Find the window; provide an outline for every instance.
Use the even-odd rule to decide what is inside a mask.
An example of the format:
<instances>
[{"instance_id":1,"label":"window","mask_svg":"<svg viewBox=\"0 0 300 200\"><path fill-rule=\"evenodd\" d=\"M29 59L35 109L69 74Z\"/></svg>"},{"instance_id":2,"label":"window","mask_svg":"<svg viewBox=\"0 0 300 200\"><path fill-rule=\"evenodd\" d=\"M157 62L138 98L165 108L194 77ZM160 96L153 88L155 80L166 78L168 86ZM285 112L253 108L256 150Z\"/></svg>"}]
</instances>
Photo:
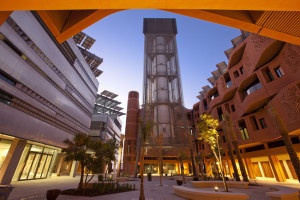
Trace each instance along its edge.
<instances>
[{"instance_id":1,"label":"window","mask_svg":"<svg viewBox=\"0 0 300 200\"><path fill-rule=\"evenodd\" d=\"M244 71L243 66L239 69L241 74L244 74Z\"/></svg>"},{"instance_id":2,"label":"window","mask_svg":"<svg viewBox=\"0 0 300 200\"><path fill-rule=\"evenodd\" d=\"M229 106L229 104L227 102L225 105L225 109L229 114L231 112Z\"/></svg>"},{"instance_id":3,"label":"window","mask_svg":"<svg viewBox=\"0 0 300 200\"><path fill-rule=\"evenodd\" d=\"M233 112L235 112L235 107L233 103L231 106L232 113Z\"/></svg>"},{"instance_id":4,"label":"window","mask_svg":"<svg viewBox=\"0 0 300 200\"><path fill-rule=\"evenodd\" d=\"M265 73L267 76L266 75L267 82L270 82L274 80L274 78L270 70L271 69L267 69L266 68Z\"/></svg>"},{"instance_id":5,"label":"window","mask_svg":"<svg viewBox=\"0 0 300 200\"><path fill-rule=\"evenodd\" d=\"M232 81L231 80L227 82L226 83L226 87L228 88L232 86Z\"/></svg>"},{"instance_id":6,"label":"window","mask_svg":"<svg viewBox=\"0 0 300 200\"><path fill-rule=\"evenodd\" d=\"M219 121L222 121L224 117L223 114L222 108L220 107L217 108L217 109Z\"/></svg>"},{"instance_id":7,"label":"window","mask_svg":"<svg viewBox=\"0 0 300 200\"><path fill-rule=\"evenodd\" d=\"M260 124L262 128L263 129L267 128L267 127L265 123L264 118L260 118L262 119L259 119Z\"/></svg>"},{"instance_id":8,"label":"window","mask_svg":"<svg viewBox=\"0 0 300 200\"><path fill-rule=\"evenodd\" d=\"M281 68L282 67L278 67L274 69L276 74L278 78L282 77L284 74L284 73Z\"/></svg>"},{"instance_id":9,"label":"window","mask_svg":"<svg viewBox=\"0 0 300 200\"><path fill-rule=\"evenodd\" d=\"M16 83L14 80L4 73L3 74L0 70L0 79L1 79L5 81L11 85L13 85L13 87Z\"/></svg>"},{"instance_id":10,"label":"window","mask_svg":"<svg viewBox=\"0 0 300 200\"><path fill-rule=\"evenodd\" d=\"M253 130L259 130L259 127L255 116L251 116L253 117L250 117L250 119Z\"/></svg>"},{"instance_id":11,"label":"window","mask_svg":"<svg viewBox=\"0 0 300 200\"><path fill-rule=\"evenodd\" d=\"M207 102L205 98L203 101L204 109L207 110L208 108Z\"/></svg>"},{"instance_id":12,"label":"window","mask_svg":"<svg viewBox=\"0 0 300 200\"><path fill-rule=\"evenodd\" d=\"M245 140L249 139L249 134L244 120L243 120L239 122L239 127L241 135L243 140Z\"/></svg>"},{"instance_id":13,"label":"window","mask_svg":"<svg viewBox=\"0 0 300 200\"><path fill-rule=\"evenodd\" d=\"M211 99L213 99L219 96L218 91L217 91L212 95Z\"/></svg>"},{"instance_id":14,"label":"window","mask_svg":"<svg viewBox=\"0 0 300 200\"><path fill-rule=\"evenodd\" d=\"M228 73L227 73L225 74L224 75L225 82L226 84L227 89L228 88L232 86L232 82L230 77Z\"/></svg>"},{"instance_id":15,"label":"window","mask_svg":"<svg viewBox=\"0 0 300 200\"><path fill-rule=\"evenodd\" d=\"M7 104L10 104L12 100L12 97L4 92L0 90L0 102Z\"/></svg>"},{"instance_id":16,"label":"window","mask_svg":"<svg viewBox=\"0 0 300 200\"><path fill-rule=\"evenodd\" d=\"M6 157L10 147L12 143L12 141L3 139L1 139L0 142L0 147L1 145L0 152L0 169Z\"/></svg>"},{"instance_id":17,"label":"window","mask_svg":"<svg viewBox=\"0 0 300 200\"><path fill-rule=\"evenodd\" d=\"M16 53L20 56L22 55L22 52L11 42L1 33L0 34L0 40L1 40L7 45Z\"/></svg>"},{"instance_id":18,"label":"window","mask_svg":"<svg viewBox=\"0 0 300 200\"><path fill-rule=\"evenodd\" d=\"M257 79L254 81L246 88L245 89L244 91L246 96L249 95L257 90L261 89L262 87L262 86L258 79Z\"/></svg>"},{"instance_id":19,"label":"window","mask_svg":"<svg viewBox=\"0 0 300 200\"><path fill-rule=\"evenodd\" d=\"M238 71L234 71L233 74L235 78L239 77L239 75Z\"/></svg>"}]
</instances>

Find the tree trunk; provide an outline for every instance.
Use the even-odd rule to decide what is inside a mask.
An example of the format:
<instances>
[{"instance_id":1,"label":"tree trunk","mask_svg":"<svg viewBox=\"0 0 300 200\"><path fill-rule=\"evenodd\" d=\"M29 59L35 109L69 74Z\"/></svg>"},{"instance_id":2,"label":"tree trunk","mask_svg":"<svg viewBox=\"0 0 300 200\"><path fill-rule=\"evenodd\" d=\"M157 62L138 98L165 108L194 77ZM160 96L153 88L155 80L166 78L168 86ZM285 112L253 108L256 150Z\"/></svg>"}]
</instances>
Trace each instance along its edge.
<instances>
[{"instance_id":1,"label":"tree trunk","mask_svg":"<svg viewBox=\"0 0 300 200\"><path fill-rule=\"evenodd\" d=\"M142 148L140 142L141 144L141 139L142 138L138 137L137 144L137 149L138 149L136 158L140 158L141 153L140 149ZM137 177L138 169L138 163L139 159L137 159L135 160L134 175L135 179Z\"/></svg>"},{"instance_id":2,"label":"tree trunk","mask_svg":"<svg viewBox=\"0 0 300 200\"><path fill-rule=\"evenodd\" d=\"M144 146L142 146L141 150L140 165L140 173L141 177L140 182L141 180L140 185L140 193L139 200L145 200L144 189L144 174L143 176L144 168Z\"/></svg>"},{"instance_id":3,"label":"tree trunk","mask_svg":"<svg viewBox=\"0 0 300 200\"><path fill-rule=\"evenodd\" d=\"M285 145L286 149L291 161L297 176L299 183L300 181L300 162L296 152L291 141L289 136L287 127L285 125L278 114L274 109L270 102L267 107L267 111L270 117L274 127L279 131L282 137L282 139Z\"/></svg>"},{"instance_id":4,"label":"tree trunk","mask_svg":"<svg viewBox=\"0 0 300 200\"><path fill-rule=\"evenodd\" d=\"M249 182L248 176L246 172L245 166L243 161L242 158L240 151L238 147L238 143L233 127L233 125L231 117L228 113L226 113L225 118L228 124L228 132L230 133L236 154L240 168L242 175L244 183L245 182Z\"/></svg>"},{"instance_id":5,"label":"tree trunk","mask_svg":"<svg viewBox=\"0 0 300 200\"><path fill-rule=\"evenodd\" d=\"M240 151L238 147L238 143L235 139L232 143L233 143L236 154L240 167L241 173L242 173L243 181L245 182L249 182L248 176L246 172L245 166L243 161L242 158Z\"/></svg>"},{"instance_id":6,"label":"tree trunk","mask_svg":"<svg viewBox=\"0 0 300 200\"><path fill-rule=\"evenodd\" d=\"M80 179L77 190L82 190L83 186L83 182L84 172L84 166L81 162L81 168Z\"/></svg>"},{"instance_id":7,"label":"tree trunk","mask_svg":"<svg viewBox=\"0 0 300 200\"><path fill-rule=\"evenodd\" d=\"M196 169L195 159L193 149L191 148L190 150L192 162L192 166L193 172L194 177L198 179L198 173Z\"/></svg>"},{"instance_id":8,"label":"tree trunk","mask_svg":"<svg viewBox=\"0 0 300 200\"><path fill-rule=\"evenodd\" d=\"M231 143L231 139L230 141L228 132L229 128L228 129L229 125L228 122L225 118L225 124L222 125L224 125L223 128L225 134L226 142L228 148L228 152L232 165L234 172L234 177L236 181L240 181L240 177L239 176L237 167L235 161L233 153Z\"/></svg>"},{"instance_id":9,"label":"tree trunk","mask_svg":"<svg viewBox=\"0 0 300 200\"><path fill-rule=\"evenodd\" d=\"M229 140L226 142L228 147L229 151L228 150L229 155L232 165L234 172L234 177L236 181L240 181L240 179L237 167L235 161L233 154L231 145Z\"/></svg>"},{"instance_id":10,"label":"tree trunk","mask_svg":"<svg viewBox=\"0 0 300 200\"><path fill-rule=\"evenodd\" d=\"M219 163L219 167L221 171L221 174L225 190L226 192L230 191L228 189L227 183L225 179L225 175L223 166L222 161L220 149L218 144L218 152L217 154L216 150L212 150L217 162Z\"/></svg>"}]
</instances>

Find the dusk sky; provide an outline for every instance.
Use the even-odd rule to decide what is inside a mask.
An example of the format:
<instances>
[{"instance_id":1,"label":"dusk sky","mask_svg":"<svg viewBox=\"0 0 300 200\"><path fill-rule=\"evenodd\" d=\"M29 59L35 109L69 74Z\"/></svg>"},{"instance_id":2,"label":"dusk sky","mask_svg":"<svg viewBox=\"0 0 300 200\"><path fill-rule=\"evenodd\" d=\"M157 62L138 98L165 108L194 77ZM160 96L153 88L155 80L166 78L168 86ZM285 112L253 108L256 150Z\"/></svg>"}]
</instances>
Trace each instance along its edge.
<instances>
[{"instance_id":1,"label":"dusk sky","mask_svg":"<svg viewBox=\"0 0 300 200\"><path fill-rule=\"evenodd\" d=\"M98 69L102 70L103 74L98 77L99 85L98 93L107 90L119 95L116 100L122 102L120 106L124 108L122 112L126 113L127 107L127 99L129 91L138 91L140 95L140 103L142 105L143 87L144 49L143 18L176 18L178 33L176 37L183 92L184 103L185 107L190 109L198 100L196 97L205 85L211 85L206 79L212 76L211 72L217 69L215 65L223 61L229 63L224 51L232 47L231 40L240 35L240 30L233 28L205 21L163 11L155 10L128 10L113 14L99 21L83 31L88 35L97 40L89 51L104 59ZM125 132L126 115L121 117L123 125L122 133Z\"/></svg>"}]
</instances>

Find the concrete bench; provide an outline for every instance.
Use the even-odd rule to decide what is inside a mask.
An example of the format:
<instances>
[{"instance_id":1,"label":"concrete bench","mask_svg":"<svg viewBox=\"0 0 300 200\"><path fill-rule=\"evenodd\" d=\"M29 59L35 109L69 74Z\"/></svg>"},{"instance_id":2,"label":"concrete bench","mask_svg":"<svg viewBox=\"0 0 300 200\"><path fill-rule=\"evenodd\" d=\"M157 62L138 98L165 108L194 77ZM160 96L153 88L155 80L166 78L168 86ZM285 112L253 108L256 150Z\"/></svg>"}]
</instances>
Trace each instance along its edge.
<instances>
[{"instance_id":1,"label":"concrete bench","mask_svg":"<svg viewBox=\"0 0 300 200\"><path fill-rule=\"evenodd\" d=\"M198 189L183 187L185 186L173 186L173 187L175 194L179 196L187 199L196 200L202 199L209 200L245 200L249 199L249 196L243 193L223 192L207 191Z\"/></svg>"},{"instance_id":2,"label":"concrete bench","mask_svg":"<svg viewBox=\"0 0 300 200\"><path fill-rule=\"evenodd\" d=\"M285 187L281 186L272 186L271 190L272 189L274 189L274 191L268 192L266 192L266 195L272 200L298 200L299 198L299 190L292 188Z\"/></svg>"},{"instance_id":3,"label":"concrete bench","mask_svg":"<svg viewBox=\"0 0 300 200\"><path fill-rule=\"evenodd\" d=\"M118 182L126 182L128 179L129 178L123 177L116 177L115 181Z\"/></svg>"},{"instance_id":4,"label":"concrete bench","mask_svg":"<svg viewBox=\"0 0 300 200\"><path fill-rule=\"evenodd\" d=\"M210 187L214 188L215 186L220 187L224 187L224 185L223 181L193 181L191 182L193 186L194 187L201 188ZM245 182L231 181L226 181L228 188L239 188L248 189L249 187L249 182Z\"/></svg>"}]
</instances>

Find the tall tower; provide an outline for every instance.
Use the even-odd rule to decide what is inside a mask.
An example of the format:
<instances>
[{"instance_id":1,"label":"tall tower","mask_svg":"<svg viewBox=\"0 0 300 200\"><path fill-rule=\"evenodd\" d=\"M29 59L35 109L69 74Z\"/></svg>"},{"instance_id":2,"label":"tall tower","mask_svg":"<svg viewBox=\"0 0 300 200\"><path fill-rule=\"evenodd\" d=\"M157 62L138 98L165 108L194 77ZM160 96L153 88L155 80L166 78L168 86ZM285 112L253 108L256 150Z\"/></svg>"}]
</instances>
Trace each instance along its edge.
<instances>
[{"instance_id":1,"label":"tall tower","mask_svg":"<svg viewBox=\"0 0 300 200\"><path fill-rule=\"evenodd\" d=\"M185 122L185 116L183 104L181 81L178 58L177 45L176 40L177 28L175 19L161 18L145 18L144 23L143 32L145 36L144 63L144 91L143 102L145 115L144 120L153 122L153 132L150 142L155 143L155 138L162 134L163 136L163 145L166 146L181 144L183 141Z\"/></svg>"},{"instance_id":2,"label":"tall tower","mask_svg":"<svg viewBox=\"0 0 300 200\"><path fill-rule=\"evenodd\" d=\"M128 95L127 110L126 122L125 135L124 153L123 162L123 171L127 174L134 174L135 164L136 166L137 153L137 149L138 129L139 107L139 93L136 91L130 91Z\"/></svg>"},{"instance_id":3,"label":"tall tower","mask_svg":"<svg viewBox=\"0 0 300 200\"><path fill-rule=\"evenodd\" d=\"M140 162L140 151L141 131L140 122L149 122L153 125L150 138L146 143L146 149L144 157L144 172L161 173L169 174L173 173L181 173L181 169L178 164L178 158L184 153L188 154L188 136L190 132L189 122L187 119L188 110L183 105L182 91L176 40L177 29L175 19L161 19L145 18L144 23L143 32L145 36L144 61L144 91L142 109L138 108L138 94L130 91L128 99L128 106L126 124L124 154L124 173L134 174L138 170L138 166ZM189 169L188 165L189 161L185 160L184 168ZM191 173L188 170L183 173Z\"/></svg>"}]
</instances>

